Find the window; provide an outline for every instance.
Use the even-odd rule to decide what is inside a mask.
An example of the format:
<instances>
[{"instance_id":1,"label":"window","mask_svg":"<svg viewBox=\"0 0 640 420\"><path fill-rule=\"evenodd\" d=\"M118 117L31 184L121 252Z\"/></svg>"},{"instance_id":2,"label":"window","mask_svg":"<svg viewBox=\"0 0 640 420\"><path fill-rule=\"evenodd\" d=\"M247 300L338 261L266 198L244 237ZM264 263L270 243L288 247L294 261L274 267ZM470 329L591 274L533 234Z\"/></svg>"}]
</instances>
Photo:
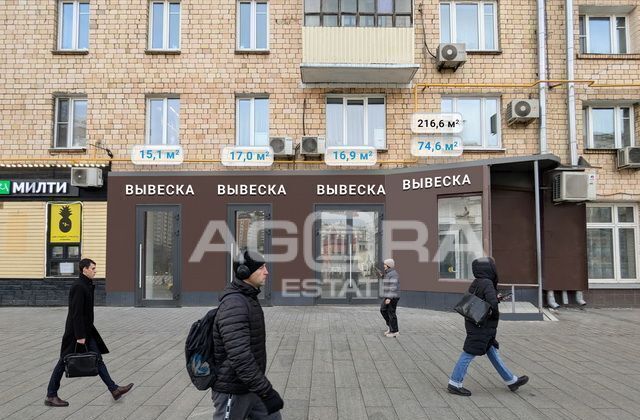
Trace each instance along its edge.
<instances>
[{"instance_id":1,"label":"window","mask_svg":"<svg viewBox=\"0 0 640 420\"><path fill-rule=\"evenodd\" d=\"M236 106L236 144L240 146L269 146L269 102L268 98L263 98L255 97L253 98L238 98Z\"/></svg>"},{"instance_id":2,"label":"window","mask_svg":"<svg viewBox=\"0 0 640 420\"><path fill-rule=\"evenodd\" d=\"M499 102L499 98L474 98L460 97L458 98L443 98L441 102L441 108L442 112L456 112L462 115L464 123L464 130L456 136L462 137L464 148L489 149L495 149L500 148L500 123Z\"/></svg>"},{"instance_id":3,"label":"window","mask_svg":"<svg viewBox=\"0 0 640 420\"><path fill-rule=\"evenodd\" d=\"M87 50L89 43L89 1L60 1L58 12L59 17L58 28L58 49L63 50Z\"/></svg>"},{"instance_id":4,"label":"window","mask_svg":"<svg viewBox=\"0 0 640 420\"><path fill-rule=\"evenodd\" d=\"M497 50L498 41L497 38L497 4L494 2L440 2L440 39L442 43L464 43L467 50Z\"/></svg>"},{"instance_id":5,"label":"window","mask_svg":"<svg viewBox=\"0 0 640 420\"><path fill-rule=\"evenodd\" d=\"M471 266L473 260L484 255L483 249L482 216L482 196L466 196L464 197L450 197L438 199L438 222L439 244L437 259L439 263L440 279L474 279Z\"/></svg>"},{"instance_id":6,"label":"window","mask_svg":"<svg viewBox=\"0 0 640 420\"><path fill-rule=\"evenodd\" d=\"M585 131L587 138L586 144L588 148L597 149L615 149L634 145L634 124L633 109L630 107L587 107L585 110Z\"/></svg>"},{"instance_id":7,"label":"window","mask_svg":"<svg viewBox=\"0 0 640 420\"><path fill-rule=\"evenodd\" d=\"M79 275L78 265L81 255L82 219L82 204L77 202L62 202L60 203L48 203L48 217L49 221L48 225L47 244L47 276L66 276L70 277Z\"/></svg>"},{"instance_id":8,"label":"window","mask_svg":"<svg viewBox=\"0 0 640 420\"><path fill-rule=\"evenodd\" d=\"M305 26L344 27L412 27L412 0L304 0Z\"/></svg>"},{"instance_id":9,"label":"window","mask_svg":"<svg viewBox=\"0 0 640 420\"><path fill-rule=\"evenodd\" d=\"M601 204L587 204L587 239L588 273L589 280L595 282L629 282L638 280L637 266L638 262L637 248L638 240L638 205L625 203L613 204Z\"/></svg>"},{"instance_id":10,"label":"window","mask_svg":"<svg viewBox=\"0 0 640 420\"><path fill-rule=\"evenodd\" d=\"M165 97L163 98L147 98L147 117L146 143L152 145L179 145L179 124L180 102L178 98Z\"/></svg>"},{"instance_id":11,"label":"window","mask_svg":"<svg viewBox=\"0 0 640 420\"><path fill-rule=\"evenodd\" d=\"M579 15L579 35L580 53L601 54L624 54L628 52L628 41L627 20L626 16L599 16Z\"/></svg>"},{"instance_id":12,"label":"window","mask_svg":"<svg viewBox=\"0 0 640 420\"><path fill-rule=\"evenodd\" d=\"M242 1L238 4L237 31L237 48L241 50L268 50L268 2Z\"/></svg>"},{"instance_id":13,"label":"window","mask_svg":"<svg viewBox=\"0 0 640 420\"><path fill-rule=\"evenodd\" d=\"M54 148L81 148L86 146L87 138L86 128L87 122L87 98L72 98L60 97L55 99L55 113Z\"/></svg>"},{"instance_id":14,"label":"window","mask_svg":"<svg viewBox=\"0 0 640 420\"><path fill-rule=\"evenodd\" d=\"M178 50L180 47L180 2L158 1L154 1L150 3L150 13L149 49L156 50Z\"/></svg>"},{"instance_id":15,"label":"window","mask_svg":"<svg viewBox=\"0 0 640 420\"><path fill-rule=\"evenodd\" d=\"M379 149L386 149L386 113L384 97L326 97L326 132L327 146L370 146Z\"/></svg>"}]
</instances>

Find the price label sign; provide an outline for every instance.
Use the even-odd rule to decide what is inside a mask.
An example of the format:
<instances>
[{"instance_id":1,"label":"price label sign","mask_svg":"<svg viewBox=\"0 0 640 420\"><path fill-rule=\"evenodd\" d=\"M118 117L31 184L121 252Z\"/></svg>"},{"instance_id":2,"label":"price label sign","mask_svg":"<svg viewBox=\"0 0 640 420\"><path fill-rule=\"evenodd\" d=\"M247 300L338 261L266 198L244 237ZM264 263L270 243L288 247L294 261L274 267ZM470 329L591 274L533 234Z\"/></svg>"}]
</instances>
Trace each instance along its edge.
<instances>
[{"instance_id":1,"label":"price label sign","mask_svg":"<svg viewBox=\"0 0 640 420\"><path fill-rule=\"evenodd\" d=\"M377 152L374 147L364 146L354 146L350 147L346 146L344 147L328 147L325 152L325 164L332 166L369 166L377 164Z\"/></svg>"},{"instance_id":2,"label":"price label sign","mask_svg":"<svg viewBox=\"0 0 640 420\"><path fill-rule=\"evenodd\" d=\"M461 113L412 113L411 129L413 133L420 134L454 134L462 132L463 128L463 119Z\"/></svg>"},{"instance_id":3,"label":"price label sign","mask_svg":"<svg viewBox=\"0 0 640 420\"><path fill-rule=\"evenodd\" d=\"M140 165L175 165L183 163L184 157L184 153L182 147L178 145L135 145L131 151L131 160L133 164Z\"/></svg>"},{"instance_id":4,"label":"price label sign","mask_svg":"<svg viewBox=\"0 0 640 420\"><path fill-rule=\"evenodd\" d=\"M221 158L222 164L226 166L271 166L274 161L274 154L272 148L268 146L228 146L223 148Z\"/></svg>"},{"instance_id":5,"label":"price label sign","mask_svg":"<svg viewBox=\"0 0 640 420\"><path fill-rule=\"evenodd\" d=\"M412 139L411 150L411 155L418 157L453 157L460 156L463 151L462 139L460 137L450 136L417 136Z\"/></svg>"}]
</instances>

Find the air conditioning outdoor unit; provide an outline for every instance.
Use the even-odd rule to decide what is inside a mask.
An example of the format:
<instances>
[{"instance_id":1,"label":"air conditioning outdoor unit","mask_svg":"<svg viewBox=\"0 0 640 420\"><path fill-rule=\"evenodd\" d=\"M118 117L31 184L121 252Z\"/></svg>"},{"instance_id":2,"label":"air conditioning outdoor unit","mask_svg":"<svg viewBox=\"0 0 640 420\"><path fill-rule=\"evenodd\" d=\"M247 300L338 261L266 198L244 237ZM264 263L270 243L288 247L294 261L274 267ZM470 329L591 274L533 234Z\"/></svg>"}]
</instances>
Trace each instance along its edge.
<instances>
[{"instance_id":1,"label":"air conditioning outdoor unit","mask_svg":"<svg viewBox=\"0 0 640 420\"><path fill-rule=\"evenodd\" d=\"M301 142L300 154L305 155L317 155L324 154L325 150L325 137L302 137Z\"/></svg>"},{"instance_id":2,"label":"air conditioning outdoor unit","mask_svg":"<svg viewBox=\"0 0 640 420\"><path fill-rule=\"evenodd\" d=\"M451 68L455 70L460 66L465 63L466 59L465 43L443 43L438 46L436 53L438 70L445 68Z\"/></svg>"},{"instance_id":3,"label":"air conditioning outdoor unit","mask_svg":"<svg viewBox=\"0 0 640 420\"><path fill-rule=\"evenodd\" d=\"M103 186L103 178L102 169L98 168L71 168L71 185L81 187L99 187Z\"/></svg>"},{"instance_id":4,"label":"air conditioning outdoor unit","mask_svg":"<svg viewBox=\"0 0 640 420\"><path fill-rule=\"evenodd\" d=\"M290 156L294 155L293 142L292 138L280 137L270 137L270 145L273 150L275 156Z\"/></svg>"},{"instance_id":5,"label":"air conditioning outdoor unit","mask_svg":"<svg viewBox=\"0 0 640 420\"><path fill-rule=\"evenodd\" d=\"M625 147L617 150L617 165L618 169L640 168L640 147Z\"/></svg>"},{"instance_id":6,"label":"air conditioning outdoor unit","mask_svg":"<svg viewBox=\"0 0 640 420\"><path fill-rule=\"evenodd\" d=\"M538 99L517 99L508 103L506 113L508 125L520 122L528 122L540 116L539 103Z\"/></svg>"},{"instance_id":7,"label":"air conditioning outdoor unit","mask_svg":"<svg viewBox=\"0 0 640 420\"><path fill-rule=\"evenodd\" d=\"M592 201L596 199L596 175L592 173L579 172L575 171L566 171L555 174L553 180L553 202L571 202Z\"/></svg>"}]
</instances>

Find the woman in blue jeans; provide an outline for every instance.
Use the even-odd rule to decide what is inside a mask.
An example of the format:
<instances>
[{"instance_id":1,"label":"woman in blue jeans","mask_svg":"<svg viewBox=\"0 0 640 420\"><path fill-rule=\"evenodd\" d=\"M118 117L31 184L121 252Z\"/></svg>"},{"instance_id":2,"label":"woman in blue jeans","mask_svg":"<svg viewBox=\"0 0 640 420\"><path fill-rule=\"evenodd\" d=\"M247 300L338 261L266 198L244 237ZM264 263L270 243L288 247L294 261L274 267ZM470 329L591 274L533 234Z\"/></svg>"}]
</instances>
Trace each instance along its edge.
<instances>
[{"instance_id":1,"label":"woman in blue jeans","mask_svg":"<svg viewBox=\"0 0 640 420\"><path fill-rule=\"evenodd\" d=\"M515 392L519 387L527 383L529 378L525 376L518 377L509 371L500 357L498 351L499 345L496 339L497 329L499 318L499 300L500 296L497 292L498 277L494 259L490 257L483 257L472 261L472 268L475 279L469 287L469 292L474 294L491 305L491 313L487 320L479 326L465 319L466 338L462 353L451 374L447 388L450 393L463 396L470 396L471 392L463 386L463 381L470 363L477 356L486 355L511 391Z\"/></svg>"}]
</instances>

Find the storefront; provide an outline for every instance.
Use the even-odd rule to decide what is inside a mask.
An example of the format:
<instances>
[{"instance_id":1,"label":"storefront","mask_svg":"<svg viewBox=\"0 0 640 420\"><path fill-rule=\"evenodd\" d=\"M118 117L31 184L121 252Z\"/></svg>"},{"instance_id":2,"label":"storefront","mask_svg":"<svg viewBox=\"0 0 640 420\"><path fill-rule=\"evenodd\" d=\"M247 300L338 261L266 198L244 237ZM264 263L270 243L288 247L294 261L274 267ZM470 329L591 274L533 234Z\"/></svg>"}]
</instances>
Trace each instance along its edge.
<instances>
[{"instance_id":1,"label":"storefront","mask_svg":"<svg viewBox=\"0 0 640 420\"><path fill-rule=\"evenodd\" d=\"M471 260L486 253L495 256L503 283L534 286L519 289L519 299L533 301L537 306L539 280L546 288L583 291L586 287L586 241L566 243L584 234L585 206L576 203L552 204L548 191L548 175L560 162L554 155L547 155L375 171L299 171L188 173L112 173L108 193L108 224L107 257L109 277L107 292L107 305L146 306L215 305L219 294L232 277L230 257L248 245L270 256L270 280L260 296L266 305L354 304L378 302L380 282L376 268L381 268L381 261L392 255L400 272L403 305L441 309L450 308L466 288L471 277ZM536 241L536 199L540 200L540 241ZM535 196L535 176L537 170L542 194ZM541 246L540 263L545 271L538 273L537 244Z\"/></svg>"},{"instance_id":2,"label":"storefront","mask_svg":"<svg viewBox=\"0 0 640 420\"><path fill-rule=\"evenodd\" d=\"M31 167L1 168L0 173L0 228L2 232L0 244L0 306L24 305L43 306L67 304L69 287L78 275L78 263L84 256L94 259L98 264L96 302L104 303L104 283L106 263L106 186L86 188L71 185L71 167ZM92 171L103 171L103 169L94 167Z\"/></svg>"}]
</instances>

